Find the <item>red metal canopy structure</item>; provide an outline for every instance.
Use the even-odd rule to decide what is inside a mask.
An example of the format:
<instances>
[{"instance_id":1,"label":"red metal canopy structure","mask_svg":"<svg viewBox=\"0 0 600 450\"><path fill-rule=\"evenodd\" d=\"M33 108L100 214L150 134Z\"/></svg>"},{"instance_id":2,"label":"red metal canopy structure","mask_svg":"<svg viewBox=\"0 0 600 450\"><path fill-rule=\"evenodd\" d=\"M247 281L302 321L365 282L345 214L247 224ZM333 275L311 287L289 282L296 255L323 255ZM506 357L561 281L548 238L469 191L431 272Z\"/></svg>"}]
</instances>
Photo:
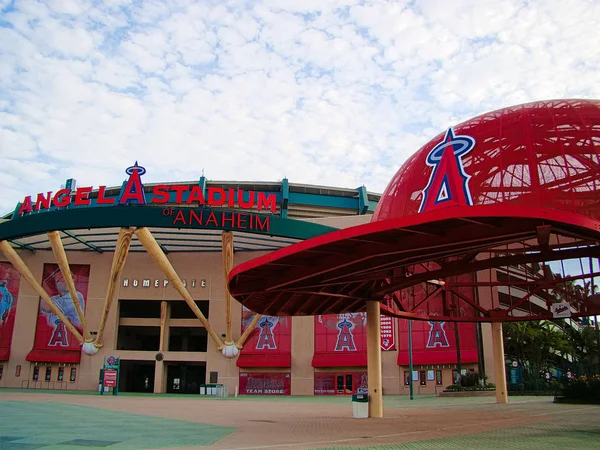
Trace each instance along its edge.
<instances>
[{"instance_id":1,"label":"red metal canopy structure","mask_svg":"<svg viewBox=\"0 0 600 450\"><path fill-rule=\"evenodd\" d=\"M535 102L486 113L448 129L418 150L398 171L387 187L370 223L322 235L290 246L239 265L229 274L230 293L247 308L267 315L308 315L335 314L365 311L368 300L380 300L382 314L420 320L497 322L583 316L600 314L600 301L593 295L598 268L600 232L600 101L571 99ZM568 274L576 266L581 269Z\"/></svg>"}]
</instances>

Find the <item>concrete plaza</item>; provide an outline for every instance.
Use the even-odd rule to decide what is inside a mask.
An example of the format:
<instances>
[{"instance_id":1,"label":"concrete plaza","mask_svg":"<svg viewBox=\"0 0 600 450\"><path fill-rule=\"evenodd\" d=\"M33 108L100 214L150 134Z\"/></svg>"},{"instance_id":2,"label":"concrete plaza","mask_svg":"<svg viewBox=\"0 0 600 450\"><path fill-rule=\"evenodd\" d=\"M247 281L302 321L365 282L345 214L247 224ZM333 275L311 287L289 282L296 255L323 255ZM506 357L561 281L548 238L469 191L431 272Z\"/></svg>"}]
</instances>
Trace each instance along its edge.
<instances>
[{"instance_id":1,"label":"concrete plaza","mask_svg":"<svg viewBox=\"0 0 600 450\"><path fill-rule=\"evenodd\" d=\"M351 399L347 397L248 397L217 399L195 396L139 395L100 396L95 394L0 390L0 450L105 448L110 449L180 449L201 448L222 449L334 449L357 448L384 449L534 449L600 448L600 406L554 404L551 397L511 397L508 405L497 405L493 397L467 398L441 398L421 396L412 401L405 397L385 396L385 419L352 419Z\"/></svg>"}]
</instances>

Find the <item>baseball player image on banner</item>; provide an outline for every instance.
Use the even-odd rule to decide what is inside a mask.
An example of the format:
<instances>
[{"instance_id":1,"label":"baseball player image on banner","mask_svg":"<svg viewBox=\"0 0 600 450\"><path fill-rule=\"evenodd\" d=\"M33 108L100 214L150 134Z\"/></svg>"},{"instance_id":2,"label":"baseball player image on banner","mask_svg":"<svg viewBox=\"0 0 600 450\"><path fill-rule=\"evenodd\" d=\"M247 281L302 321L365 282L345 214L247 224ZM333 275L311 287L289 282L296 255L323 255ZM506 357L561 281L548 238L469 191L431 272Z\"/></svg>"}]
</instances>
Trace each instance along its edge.
<instances>
[{"instance_id":1,"label":"baseball player image on banner","mask_svg":"<svg viewBox=\"0 0 600 450\"><path fill-rule=\"evenodd\" d=\"M62 350L80 350L80 344L64 324L40 298L40 304L34 345L35 349ZM44 264L42 285L53 301L69 321L81 332L82 328L76 309L64 279L57 264ZM88 288L90 265L70 265L78 300L82 308L85 313L86 300Z\"/></svg>"},{"instance_id":2,"label":"baseball player image on banner","mask_svg":"<svg viewBox=\"0 0 600 450\"><path fill-rule=\"evenodd\" d=\"M9 357L12 340L19 289L20 278L19 274L9 262L0 262L0 361L7 361Z\"/></svg>"}]
</instances>

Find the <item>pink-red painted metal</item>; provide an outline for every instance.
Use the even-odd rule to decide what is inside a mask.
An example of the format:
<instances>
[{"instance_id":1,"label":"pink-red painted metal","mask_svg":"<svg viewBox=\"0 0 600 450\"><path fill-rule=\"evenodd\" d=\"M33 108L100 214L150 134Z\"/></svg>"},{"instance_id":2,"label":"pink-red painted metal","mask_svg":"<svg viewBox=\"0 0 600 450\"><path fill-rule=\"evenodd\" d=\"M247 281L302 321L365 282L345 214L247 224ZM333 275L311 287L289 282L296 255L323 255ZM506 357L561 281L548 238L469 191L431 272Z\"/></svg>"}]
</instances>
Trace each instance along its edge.
<instances>
[{"instance_id":1,"label":"pink-red painted metal","mask_svg":"<svg viewBox=\"0 0 600 450\"><path fill-rule=\"evenodd\" d=\"M505 204L546 208L579 214L600 220L600 101L590 100L555 100L515 106L484 114L453 127L455 135L471 136L475 142L473 150L462 157L465 172L470 176L468 183L474 205ZM444 136L442 132L409 158L391 180L382 197L374 214L373 221L397 218L417 214L423 195L424 183L430 176L432 169L427 164L427 156Z\"/></svg>"},{"instance_id":2,"label":"pink-red painted metal","mask_svg":"<svg viewBox=\"0 0 600 450\"><path fill-rule=\"evenodd\" d=\"M240 265L231 272L229 285L232 295L253 311L275 315L334 314L365 311L367 300L382 301L384 314L424 320L480 321L531 320L542 318L600 314L600 302L587 300L594 287L593 262L600 254L600 100L556 100L527 104L487 113L448 129L419 150L401 167L386 189L371 223L323 235L291 246ZM556 265L568 260L581 261L591 261L590 268L570 277L556 275Z\"/></svg>"}]
</instances>

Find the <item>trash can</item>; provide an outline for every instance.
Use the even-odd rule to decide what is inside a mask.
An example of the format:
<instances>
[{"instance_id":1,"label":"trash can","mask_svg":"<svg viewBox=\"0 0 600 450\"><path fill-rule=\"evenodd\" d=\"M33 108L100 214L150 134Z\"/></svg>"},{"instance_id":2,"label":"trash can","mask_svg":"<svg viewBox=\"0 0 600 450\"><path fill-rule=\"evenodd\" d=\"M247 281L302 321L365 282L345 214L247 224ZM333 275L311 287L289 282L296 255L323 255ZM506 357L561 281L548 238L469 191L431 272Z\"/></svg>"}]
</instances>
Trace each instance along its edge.
<instances>
[{"instance_id":1,"label":"trash can","mask_svg":"<svg viewBox=\"0 0 600 450\"><path fill-rule=\"evenodd\" d=\"M353 418L369 418L369 405L368 394L353 394L352 396Z\"/></svg>"}]
</instances>

